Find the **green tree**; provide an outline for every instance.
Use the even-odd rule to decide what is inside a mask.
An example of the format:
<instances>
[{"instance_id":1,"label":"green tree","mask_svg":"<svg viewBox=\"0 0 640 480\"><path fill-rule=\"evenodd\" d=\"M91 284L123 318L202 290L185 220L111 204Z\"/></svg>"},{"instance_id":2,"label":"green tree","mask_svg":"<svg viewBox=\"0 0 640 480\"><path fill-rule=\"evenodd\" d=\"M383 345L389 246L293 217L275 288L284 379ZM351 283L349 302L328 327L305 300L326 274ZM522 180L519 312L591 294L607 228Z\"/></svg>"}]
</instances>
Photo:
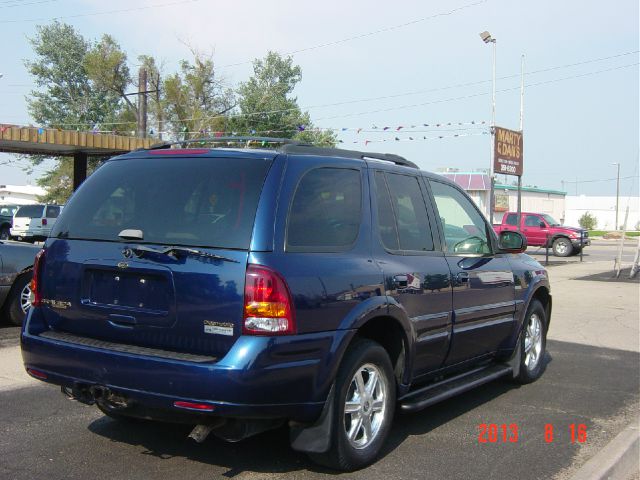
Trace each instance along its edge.
<instances>
[{"instance_id":1,"label":"green tree","mask_svg":"<svg viewBox=\"0 0 640 480\"><path fill-rule=\"evenodd\" d=\"M597 224L597 217L591 214L587 211L579 218L578 222L581 227L588 230L592 230L596 228Z\"/></svg>"},{"instance_id":2,"label":"green tree","mask_svg":"<svg viewBox=\"0 0 640 480\"><path fill-rule=\"evenodd\" d=\"M283 58L279 53L269 51L264 59L256 59L253 63L253 74L248 81L241 83L238 89L238 111L230 120L231 128L242 134L290 138L295 138L323 146L334 146L336 142L335 134L330 131L315 129L307 112L302 112L293 93L296 86L302 79L301 67L294 65L291 57Z\"/></svg>"},{"instance_id":3,"label":"green tree","mask_svg":"<svg viewBox=\"0 0 640 480\"><path fill-rule=\"evenodd\" d=\"M117 94L107 89L96 86L87 73L84 60L91 47L90 43L70 25L57 22L51 24L37 27L35 36L29 40L35 53L35 59L25 61L25 65L32 76L38 89L31 92L26 99L30 115L38 125L55 128L89 130L95 125L104 122L111 122L118 118L121 108ZM47 201L65 202L72 190L72 174L71 159L64 157L55 157L55 167L36 181L49 192L42 200ZM28 157L34 166L43 162L47 157L40 155ZM93 171L100 161L94 158L89 161L88 170Z\"/></svg>"},{"instance_id":4,"label":"green tree","mask_svg":"<svg viewBox=\"0 0 640 480\"><path fill-rule=\"evenodd\" d=\"M180 71L166 77L162 83L163 96L162 101L166 125L176 138L187 139L200 136L213 131L220 131L225 129L225 117L235 106L233 91L226 86L224 80L217 77L212 57L192 50L194 58L192 62L184 59L180 64Z\"/></svg>"},{"instance_id":5,"label":"green tree","mask_svg":"<svg viewBox=\"0 0 640 480\"><path fill-rule=\"evenodd\" d=\"M107 92L115 101L114 109L111 113L110 120L115 122L115 128L106 124L107 130L116 130L120 132L126 132L135 131L139 115L139 108L130 98L126 91L138 86L133 81L127 61L127 55L112 36L106 34L85 53L82 61L86 74L94 89L99 92Z\"/></svg>"}]
</instances>

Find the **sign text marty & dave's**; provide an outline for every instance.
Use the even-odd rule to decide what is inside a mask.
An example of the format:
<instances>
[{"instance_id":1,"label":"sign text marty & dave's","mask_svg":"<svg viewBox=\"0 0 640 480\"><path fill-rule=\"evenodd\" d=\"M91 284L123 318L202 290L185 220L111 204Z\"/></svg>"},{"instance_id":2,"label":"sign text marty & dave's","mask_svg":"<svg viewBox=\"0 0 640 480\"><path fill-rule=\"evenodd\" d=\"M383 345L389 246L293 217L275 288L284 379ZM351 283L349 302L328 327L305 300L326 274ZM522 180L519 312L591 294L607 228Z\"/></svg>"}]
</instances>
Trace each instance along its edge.
<instances>
[{"instance_id":1,"label":"sign text marty & dave's","mask_svg":"<svg viewBox=\"0 0 640 480\"><path fill-rule=\"evenodd\" d=\"M494 147L494 172L497 174L502 174L522 176L523 170L523 136L522 132L514 131L495 126Z\"/></svg>"}]
</instances>

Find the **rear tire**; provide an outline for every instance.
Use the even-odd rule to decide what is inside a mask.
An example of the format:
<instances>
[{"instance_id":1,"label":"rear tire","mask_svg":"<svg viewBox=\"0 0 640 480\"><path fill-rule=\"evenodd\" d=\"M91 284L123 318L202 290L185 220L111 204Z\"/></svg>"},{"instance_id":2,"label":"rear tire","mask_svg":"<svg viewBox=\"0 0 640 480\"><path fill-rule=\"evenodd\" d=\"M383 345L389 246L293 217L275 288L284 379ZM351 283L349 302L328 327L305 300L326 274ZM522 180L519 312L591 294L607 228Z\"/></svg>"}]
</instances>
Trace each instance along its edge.
<instances>
[{"instance_id":1,"label":"rear tire","mask_svg":"<svg viewBox=\"0 0 640 480\"><path fill-rule=\"evenodd\" d=\"M330 448L327 452L308 454L313 461L327 467L338 470L351 471L364 467L373 462L378 454L390 430L396 403L396 385L391 362L387 353L378 343L365 339L356 341L348 350L340 366L336 379Z\"/></svg>"},{"instance_id":2,"label":"rear tire","mask_svg":"<svg viewBox=\"0 0 640 480\"><path fill-rule=\"evenodd\" d=\"M10 239L10 231L9 227L5 226L1 228L0 229L0 240L6 240Z\"/></svg>"},{"instance_id":3,"label":"rear tire","mask_svg":"<svg viewBox=\"0 0 640 480\"><path fill-rule=\"evenodd\" d=\"M30 304L30 296L31 292L29 284L32 278L32 270L17 277L13 284L7 300L7 307L8 318L11 323L17 326L21 326L25 320Z\"/></svg>"},{"instance_id":4,"label":"rear tire","mask_svg":"<svg viewBox=\"0 0 640 480\"><path fill-rule=\"evenodd\" d=\"M573 247L570 240L564 237L559 237L553 241L553 245L552 246L554 255L561 257L567 257L571 255L573 250Z\"/></svg>"}]
</instances>

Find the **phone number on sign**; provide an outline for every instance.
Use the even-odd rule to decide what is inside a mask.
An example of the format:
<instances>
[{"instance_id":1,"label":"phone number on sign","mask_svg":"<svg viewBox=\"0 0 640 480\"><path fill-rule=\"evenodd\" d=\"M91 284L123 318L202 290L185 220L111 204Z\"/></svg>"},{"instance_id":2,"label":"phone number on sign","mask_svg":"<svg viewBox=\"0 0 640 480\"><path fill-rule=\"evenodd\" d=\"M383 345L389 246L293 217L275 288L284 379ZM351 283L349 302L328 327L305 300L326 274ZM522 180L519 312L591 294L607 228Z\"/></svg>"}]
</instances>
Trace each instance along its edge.
<instances>
[{"instance_id":1,"label":"phone number on sign","mask_svg":"<svg viewBox=\"0 0 640 480\"><path fill-rule=\"evenodd\" d=\"M483 423L478 426L478 443L484 444L489 443L517 443L519 439L519 429L517 423L505 424L487 424ZM577 424L573 423L568 426L571 443L584 443L587 439L587 428L585 424ZM544 428L544 441L547 443L554 443L554 425L547 423Z\"/></svg>"}]
</instances>

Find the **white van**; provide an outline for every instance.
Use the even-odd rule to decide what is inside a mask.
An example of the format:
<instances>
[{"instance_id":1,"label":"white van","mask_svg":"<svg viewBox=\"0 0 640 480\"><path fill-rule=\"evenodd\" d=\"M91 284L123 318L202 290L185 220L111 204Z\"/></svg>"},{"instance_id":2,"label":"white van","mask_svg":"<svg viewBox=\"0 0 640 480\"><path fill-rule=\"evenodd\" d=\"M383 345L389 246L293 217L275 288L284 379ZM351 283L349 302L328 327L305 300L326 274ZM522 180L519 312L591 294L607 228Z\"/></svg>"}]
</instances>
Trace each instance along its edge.
<instances>
[{"instance_id":1,"label":"white van","mask_svg":"<svg viewBox=\"0 0 640 480\"><path fill-rule=\"evenodd\" d=\"M32 242L45 239L49 235L54 224L61 211L62 207L58 205L51 205L38 204L34 205L26 205L20 206L13 216L13 225L10 231L11 237L20 240Z\"/></svg>"}]
</instances>

